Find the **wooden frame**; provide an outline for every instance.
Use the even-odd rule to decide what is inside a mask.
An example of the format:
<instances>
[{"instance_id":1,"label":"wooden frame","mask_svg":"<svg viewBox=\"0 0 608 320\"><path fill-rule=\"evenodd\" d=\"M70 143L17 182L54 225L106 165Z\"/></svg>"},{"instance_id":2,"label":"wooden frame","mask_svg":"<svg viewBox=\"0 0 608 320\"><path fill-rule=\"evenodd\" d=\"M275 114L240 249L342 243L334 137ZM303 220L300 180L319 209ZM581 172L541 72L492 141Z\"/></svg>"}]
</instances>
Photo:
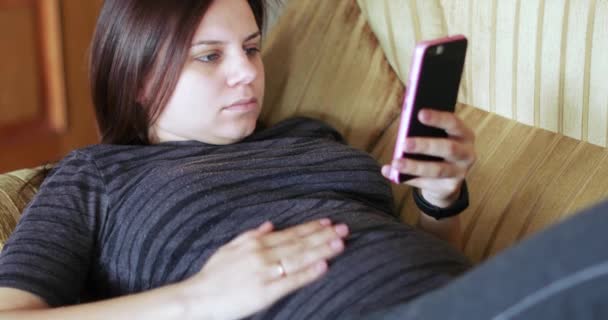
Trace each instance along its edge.
<instances>
[{"instance_id":1,"label":"wooden frame","mask_svg":"<svg viewBox=\"0 0 608 320\"><path fill-rule=\"evenodd\" d=\"M64 70L60 16L59 0L38 0L36 6L38 15L41 49L41 56L42 66L45 103L49 127L55 131L64 131L67 127L67 120Z\"/></svg>"},{"instance_id":2,"label":"wooden frame","mask_svg":"<svg viewBox=\"0 0 608 320\"><path fill-rule=\"evenodd\" d=\"M37 57L40 68L40 77L38 81L40 85L41 108L40 116L13 124L3 125L0 129L0 133L5 137L13 137L8 140L22 140L19 138L36 133L57 134L67 131L67 113L66 92L64 72L63 49L59 0L0 0L0 10L21 7L30 8L34 12L36 34L31 36L35 37L37 48Z\"/></svg>"}]
</instances>

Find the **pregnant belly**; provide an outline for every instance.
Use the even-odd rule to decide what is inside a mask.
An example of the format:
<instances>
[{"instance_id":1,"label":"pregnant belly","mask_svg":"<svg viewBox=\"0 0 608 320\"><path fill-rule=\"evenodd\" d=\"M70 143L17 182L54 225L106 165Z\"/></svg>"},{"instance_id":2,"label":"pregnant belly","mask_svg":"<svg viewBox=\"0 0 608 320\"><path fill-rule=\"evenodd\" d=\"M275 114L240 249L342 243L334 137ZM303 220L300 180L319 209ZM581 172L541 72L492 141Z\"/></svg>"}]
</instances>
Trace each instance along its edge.
<instances>
[{"instance_id":1,"label":"pregnant belly","mask_svg":"<svg viewBox=\"0 0 608 320\"><path fill-rule=\"evenodd\" d=\"M443 285L470 267L467 259L447 244L414 228L404 224L383 213L359 207L354 209L331 213L332 220L346 223L352 232L345 242L345 251L329 262L329 270L322 278L288 296L263 312L257 314L251 319L334 319L342 313L372 311L398 303L405 302L421 294Z\"/></svg>"}]
</instances>

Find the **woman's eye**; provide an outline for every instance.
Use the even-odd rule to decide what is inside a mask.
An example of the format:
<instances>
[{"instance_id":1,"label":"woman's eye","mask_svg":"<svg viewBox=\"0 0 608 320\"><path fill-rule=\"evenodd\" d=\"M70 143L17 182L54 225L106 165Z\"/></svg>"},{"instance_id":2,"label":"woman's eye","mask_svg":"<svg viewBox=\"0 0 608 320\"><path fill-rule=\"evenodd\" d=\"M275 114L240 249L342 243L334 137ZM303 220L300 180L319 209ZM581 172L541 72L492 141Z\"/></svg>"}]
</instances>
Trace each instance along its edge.
<instances>
[{"instance_id":1,"label":"woman's eye","mask_svg":"<svg viewBox=\"0 0 608 320\"><path fill-rule=\"evenodd\" d=\"M250 47L252 48L247 48L246 51L248 55L253 56L259 53L260 51L261 50L257 47Z\"/></svg>"},{"instance_id":2,"label":"woman's eye","mask_svg":"<svg viewBox=\"0 0 608 320\"><path fill-rule=\"evenodd\" d=\"M197 60L201 61L202 62L213 62L219 59L219 54L214 53L214 54L205 55L197 58Z\"/></svg>"}]
</instances>

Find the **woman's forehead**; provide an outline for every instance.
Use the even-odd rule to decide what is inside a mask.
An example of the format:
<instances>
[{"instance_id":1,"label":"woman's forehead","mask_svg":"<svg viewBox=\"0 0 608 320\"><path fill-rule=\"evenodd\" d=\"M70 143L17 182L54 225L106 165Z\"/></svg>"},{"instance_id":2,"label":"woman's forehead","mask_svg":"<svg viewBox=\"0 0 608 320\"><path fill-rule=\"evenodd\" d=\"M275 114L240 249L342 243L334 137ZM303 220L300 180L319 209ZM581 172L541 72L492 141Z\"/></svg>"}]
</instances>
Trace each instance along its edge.
<instances>
[{"instance_id":1,"label":"woman's forehead","mask_svg":"<svg viewBox=\"0 0 608 320\"><path fill-rule=\"evenodd\" d=\"M243 41L253 34L259 31L255 18L247 0L215 0L211 5L202 19L194 36L193 43L211 41L223 42L234 41Z\"/></svg>"}]
</instances>

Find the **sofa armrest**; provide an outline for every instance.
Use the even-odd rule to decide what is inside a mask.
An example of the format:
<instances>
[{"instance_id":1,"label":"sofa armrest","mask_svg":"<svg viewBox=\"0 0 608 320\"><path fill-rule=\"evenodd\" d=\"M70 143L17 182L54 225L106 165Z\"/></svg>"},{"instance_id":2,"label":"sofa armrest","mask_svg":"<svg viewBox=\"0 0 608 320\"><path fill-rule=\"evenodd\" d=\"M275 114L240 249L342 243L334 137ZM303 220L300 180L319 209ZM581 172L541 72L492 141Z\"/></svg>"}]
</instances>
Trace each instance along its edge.
<instances>
[{"instance_id":1,"label":"sofa armrest","mask_svg":"<svg viewBox=\"0 0 608 320\"><path fill-rule=\"evenodd\" d=\"M608 149L542 129L526 125L468 105L458 105L457 114L476 134L477 161L467 177L470 197L470 206L461 216L464 252L475 263L481 262L528 237L582 210L608 198L606 183L608 179ZM419 214L411 195L411 189L405 185L393 185L397 210L403 221L416 225ZM383 163L389 163L392 156L394 141L400 123L397 119L376 145L373 155Z\"/></svg>"},{"instance_id":2,"label":"sofa armrest","mask_svg":"<svg viewBox=\"0 0 608 320\"><path fill-rule=\"evenodd\" d=\"M32 199L36 193L43 179L41 174L44 168L36 168L34 169L24 169L4 174L0 174L0 251L15 227L20 217L21 213Z\"/></svg>"}]
</instances>

